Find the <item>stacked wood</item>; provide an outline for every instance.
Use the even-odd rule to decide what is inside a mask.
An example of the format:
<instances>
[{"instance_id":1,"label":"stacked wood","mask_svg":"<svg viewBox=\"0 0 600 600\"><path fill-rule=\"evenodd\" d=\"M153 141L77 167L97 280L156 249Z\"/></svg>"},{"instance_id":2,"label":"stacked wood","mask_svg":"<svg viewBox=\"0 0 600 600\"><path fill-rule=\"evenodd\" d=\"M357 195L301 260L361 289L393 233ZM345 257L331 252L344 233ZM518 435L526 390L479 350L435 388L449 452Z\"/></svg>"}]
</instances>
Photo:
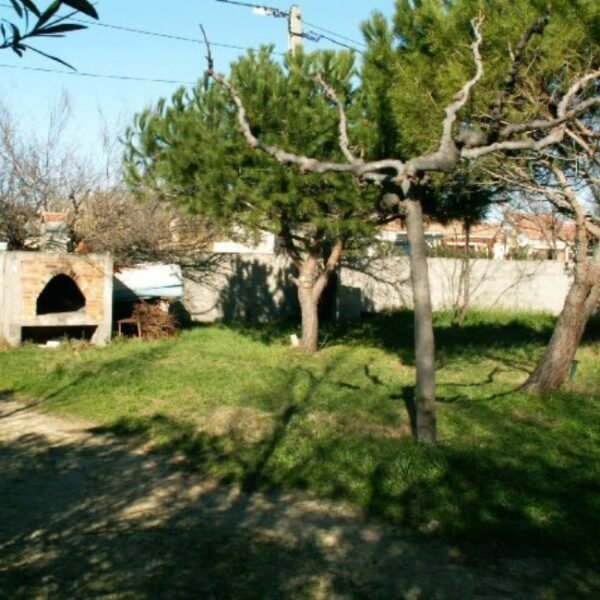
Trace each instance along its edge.
<instances>
[{"instance_id":1,"label":"stacked wood","mask_svg":"<svg viewBox=\"0 0 600 600\"><path fill-rule=\"evenodd\" d=\"M178 324L176 320L161 303L155 303L141 302L133 305L132 316L140 323L142 338L150 340L154 340L167 338L177 334L179 330Z\"/></svg>"}]
</instances>

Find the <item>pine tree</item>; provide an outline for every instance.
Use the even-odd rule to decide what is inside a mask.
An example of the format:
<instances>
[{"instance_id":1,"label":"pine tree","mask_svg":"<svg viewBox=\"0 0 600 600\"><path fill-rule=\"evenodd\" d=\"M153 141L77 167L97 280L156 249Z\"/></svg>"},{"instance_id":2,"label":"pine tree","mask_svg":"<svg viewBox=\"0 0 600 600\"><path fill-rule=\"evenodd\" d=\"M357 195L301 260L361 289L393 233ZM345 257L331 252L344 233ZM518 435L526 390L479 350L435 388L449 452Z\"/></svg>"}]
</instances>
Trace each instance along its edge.
<instances>
[{"instance_id":1,"label":"pine tree","mask_svg":"<svg viewBox=\"0 0 600 600\"><path fill-rule=\"evenodd\" d=\"M293 280L297 287L302 319L302 348L312 352L318 348L318 304L349 240L366 239L373 231L377 217L373 191L361 188L351 176L319 175L291 170L248 148L239 131L237 120L222 89L205 79L189 95L180 89L168 104L164 99L153 109L139 114L127 134L128 154L126 161L130 183L134 186L150 186L165 198L222 224L225 228L234 226L252 235L267 231L275 234L283 251L291 258L296 270ZM289 56L283 65L277 61L271 48L263 48L242 58L232 66L231 77L240 91L254 131L268 142L281 140L294 152L340 159L337 113L332 109L317 80L319 75L336 83L337 93L351 113L356 100L351 80L355 72L352 54L347 52Z\"/></svg>"}]
</instances>

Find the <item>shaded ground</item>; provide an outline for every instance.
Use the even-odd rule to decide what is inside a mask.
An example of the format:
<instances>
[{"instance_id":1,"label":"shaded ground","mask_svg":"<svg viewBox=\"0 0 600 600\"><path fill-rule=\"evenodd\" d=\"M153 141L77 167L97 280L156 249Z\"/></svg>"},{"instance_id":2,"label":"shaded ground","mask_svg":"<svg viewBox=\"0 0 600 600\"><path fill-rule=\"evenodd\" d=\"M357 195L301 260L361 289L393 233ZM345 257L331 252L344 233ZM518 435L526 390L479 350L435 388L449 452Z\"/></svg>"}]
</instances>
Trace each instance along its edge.
<instances>
[{"instance_id":1,"label":"shaded ground","mask_svg":"<svg viewBox=\"0 0 600 600\"><path fill-rule=\"evenodd\" d=\"M0 598L208 598L542 598L593 597L594 589L578 587L576 576L566 578L560 563L542 559L510 560L484 565L462 555L459 550L396 528L366 522L348 508L297 494L243 493L178 468L178 457L171 459L146 453L144 448L127 446L111 437L93 434L88 424L39 415L34 408L0 398Z\"/></svg>"}]
</instances>

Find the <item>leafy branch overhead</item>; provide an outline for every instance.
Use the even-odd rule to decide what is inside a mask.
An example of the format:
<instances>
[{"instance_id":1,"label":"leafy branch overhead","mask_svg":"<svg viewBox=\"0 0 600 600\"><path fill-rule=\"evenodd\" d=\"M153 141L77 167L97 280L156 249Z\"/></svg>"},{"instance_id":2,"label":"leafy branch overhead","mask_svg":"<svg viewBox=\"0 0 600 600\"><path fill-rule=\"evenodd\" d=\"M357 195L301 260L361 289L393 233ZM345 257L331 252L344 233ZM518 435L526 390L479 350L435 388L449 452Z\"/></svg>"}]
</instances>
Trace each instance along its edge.
<instances>
[{"instance_id":1,"label":"leafy branch overhead","mask_svg":"<svg viewBox=\"0 0 600 600\"><path fill-rule=\"evenodd\" d=\"M22 23L16 24L6 19L0 19L0 33L2 37L0 49L10 49L21 57L28 50L60 63L72 69L71 65L59 58L42 51L30 45L32 39L64 37L64 34L74 31L85 29L86 25L70 22L73 16L80 13L97 20L98 13L92 4L86 0L56 0L49 4L45 10L41 10L32 0L11 0L11 4ZM64 6L71 10L66 14L59 14Z\"/></svg>"},{"instance_id":2,"label":"leafy branch overhead","mask_svg":"<svg viewBox=\"0 0 600 600\"><path fill-rule=\"evenodd\" d=\"M600 78L600 70L595 70L575 79L567 90L558 104L556 117L534 119L519 123L509 123L497 128L498 114L494 115L492 126L488 134L482 133L475 141L463 139L464 135L452 136L458 112L467 104L472 90L483 76L483 61L480 53L483 18L479 17L471 21L474 38L471 48L475 74L465 83L445 109L445 117L442 122L442 133L437 150L405 160L389 157L372 161L356 159L347 153L348 141L345 127L346 119L341 106L332 96L331 89L322 81L325 92L340 108L341 116L339 144L348 162L332 162L289 152L278 146L266 143L252 132L241 97L230 81L214 70L208 39L203 31L208 53L208 75L218 84L227 90L237 109L239 127L249 147L264 152L283 164L295 165L305 172L320 173L334 172L349 173L363 180L381 184L392 183L399 185L422 173L433 172L449 173L454 170L461 159L476 159L493 153L517 151L531 151L538 152L561 141L566 133L565 124L592 109L600 106L600 96L581 99L581 92Z\"/></svg>"}]
</instances>

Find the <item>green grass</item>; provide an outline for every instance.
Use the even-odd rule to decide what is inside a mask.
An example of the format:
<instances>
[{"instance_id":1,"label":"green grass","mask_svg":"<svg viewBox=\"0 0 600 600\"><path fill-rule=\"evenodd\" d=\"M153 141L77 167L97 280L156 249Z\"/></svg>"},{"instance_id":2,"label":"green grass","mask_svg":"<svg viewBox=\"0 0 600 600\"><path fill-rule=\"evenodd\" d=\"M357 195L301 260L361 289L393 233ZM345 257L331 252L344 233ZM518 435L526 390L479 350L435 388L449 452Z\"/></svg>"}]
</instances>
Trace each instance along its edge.
<instances>
[{"instance_id":1,"label":"green grass","mask_svg":"<svg viewBox=\"0 0 600 600\"><path fill-rule=\"evenodd\" d=\"M425 530L434 529L436 535L499 554L524 555L533 551L564 556L574 560L597 561L597 536L600 528L600 347L597 323L578 352L578 377L562 391L538 398L515 391L532 369L552 331L553 318L541 315L473 314L462 328L452 327L449 314L436 315L440 444L435 449L421 446L412 441L405 402L411 396L414 374L412 350L412 315L397 312L326 330L326 347L316 356L305 356L287 346L287 331L277 326L214 326L188 330L176 339L157 343L119 342L100 350L73 344L52 351L29 346L0 353L0 394L40 400L39 410L91 419L100 431L132 436L163 451L180 454L187 468L200 470L225 482L236 482L248 491L278 487L307 489L321 496L346 500L372 516Z\"/></svg>"}]
</instances>

